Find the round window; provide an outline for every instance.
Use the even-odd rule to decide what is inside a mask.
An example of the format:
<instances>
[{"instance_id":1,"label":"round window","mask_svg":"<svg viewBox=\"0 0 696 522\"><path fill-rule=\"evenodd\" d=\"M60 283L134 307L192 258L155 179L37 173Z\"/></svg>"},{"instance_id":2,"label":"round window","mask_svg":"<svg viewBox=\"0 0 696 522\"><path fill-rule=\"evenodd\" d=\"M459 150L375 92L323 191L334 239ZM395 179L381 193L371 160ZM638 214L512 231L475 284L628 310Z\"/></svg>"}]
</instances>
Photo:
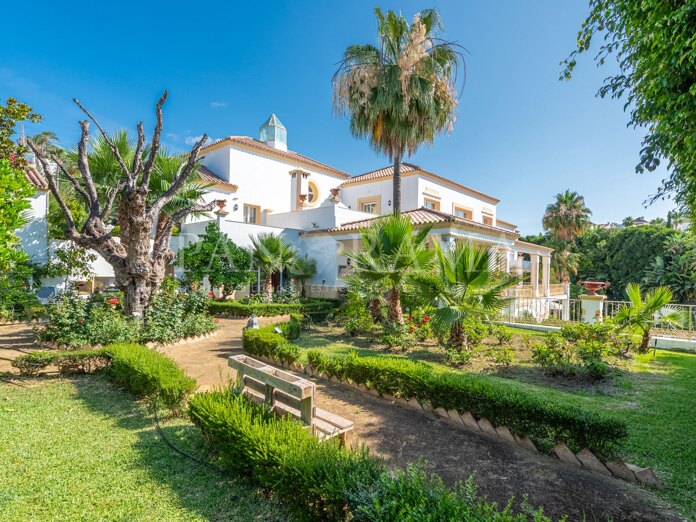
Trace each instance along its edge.
<instances>
[{"instance_id":1,"label":"round window","mask_svg":"<svg viewBox=\"0 0 696 522\"><path fill-rule=\"evenodd\" d=\"M310 205L314 203L318 200L319 196L319 192L317 187L313 182L309 182L308 185L308 196L307 201Z\"/></svg>"}]
</instances>

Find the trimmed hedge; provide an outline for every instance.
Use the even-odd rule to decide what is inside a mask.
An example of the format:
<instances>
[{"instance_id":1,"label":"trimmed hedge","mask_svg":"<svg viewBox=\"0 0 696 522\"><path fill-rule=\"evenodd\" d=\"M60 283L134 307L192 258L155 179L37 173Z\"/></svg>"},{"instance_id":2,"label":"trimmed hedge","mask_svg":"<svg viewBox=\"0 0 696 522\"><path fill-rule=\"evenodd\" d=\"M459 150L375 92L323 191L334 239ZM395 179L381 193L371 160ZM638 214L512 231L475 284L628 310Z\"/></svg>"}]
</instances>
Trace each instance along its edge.
<instances>
[{"instance_id":1,"label":"trimmed hedge","mask_svg":"<svg viewBox=\"0 0 696 522\"><path fill-rule=\"evenodd\" d=\"M424 363L380 357L362 357L355 353L339 356L328 356L317 351L309 351L306 356L313 369L375 389L381 393L409 399L415 397L422 403L429 402L433 408L455 409L461 412L469 411L477 418L486 418L497 426L506 426L514 433L527 435L543 448L548 449L560 441L566 442L575 452L586 447L599 455L610 455L618 443L627 436L627 427L624 421L614 416L547 397L542 393L522 389L509 383L493 379L489 377L436 369Z\"/></svg>"},{"instance_id":2,"label":"trimmed hedge","mask_svg":"<svg viewBox=\"0 0 696 522\"><path fill-rule=\"evenodd\" d=\"M145 346L136 344L114 344L101 349L91 350L59 351L39 351L19 356L11 363L24 375L36 375L41 369L55 365L60 373L87 373L102 369L106 369L106 374L118 384L137 396L144 397L156 402L160 402L172 410L180 410L186 399L196 388L195 380L187 376L181 368L169 357Z\"/></svg>"},{"instance_id":3,"label":"trimmed hedge","mask_svg":"<svg viewBox=\"0 0 696 522\"><path fill-rule=\"evenodd\" d=\"M186 399L196 388L196 381L190 377L169 357L145 346L136 344L116 344L105 347L104 351L111 357L112 361L108 369L109 376L117 383L136 395L146 397L155 402L160 402L170 409L176 410L180 408Z\"/></svg>"},{"instance_id":4,"label":"trimmed hedge","mask_svg":"<svg viewBox=\"0 0 696 522\"><path fill-rule=\"evenodd\" d=\"M268 326L257 329L245 329L242 336L242 342L244 350L252 355L278 360L285 364L292 364L298 360L300 355L300 348L289 341L286 336L295 334L295 327L287 326L293 324L300 326L297 321L292 320L288 323L281 323L277 325ZM276 326L287 334L280 334L275 331Z\"/></svg>"},{"instance_id":5,"label":"trimmed hedge","mask_svg":"<svg viewBox=\"0 0 696 522\"><path fill-rule=\"evenodd\" d=\"M562 440L577 452L587 446L597 455L609 456L628 434L626 422L615 416L586 408L535 391L522 389L514 384L486 376L437 369L424 363L383 357L359 356L355 353L340 356L323 354L317 351L307 351L308 362L315 370L375 389L381 393L409 399L415 397L422 403L429 402L433 408L455 409L461 412L469 411L477 418L486 418L497 426L506 426L515 433L529 436L541 448L547 450ZM288 365L299 361L302 351L270 326L257 330L246 330L243 335L243 348L250 354L278 360Z\"/></svg>"},{"instance_id":6,"label":"trimmed hedge","mask_svg":"<svg viewBox=\"0 0 696 522\"><path fill-rule=\"evenodd\" d=\"M396 520L427 521L456 520L512 522L528 521L527 515L513 515L510 503L502 510L477 496L471 481L452 490L446 488L438 478L429 476L422 468L410 467L392 476L382 461L369 455L365 449L343 450L335 439L321 443L297 421L287 417L279 418L264 407L230 391L214 391L195 395L189 403L189 417L203 432L206 440L223 466L248 475L283 501L303 519L319 520L390 521ZM549 520L539 511L531 517L540 522Z\"/></svg>"},{"instance_id":7,"label":"trimmed hedge","mask_svg":"<svg viewBox=\"0 0 696 522\"><path fill-rule=\"evenodd\" d=\"M245 304L237 301L211 302L208 306L208 312L214 315L244 317L248 317L254 314L258 316L270 316L285 315L295 313L302 313L308 315L314 322L323 322L340 304L338 300L314 298L301 303L251 303Z\"/></svg>"}]
</instances>

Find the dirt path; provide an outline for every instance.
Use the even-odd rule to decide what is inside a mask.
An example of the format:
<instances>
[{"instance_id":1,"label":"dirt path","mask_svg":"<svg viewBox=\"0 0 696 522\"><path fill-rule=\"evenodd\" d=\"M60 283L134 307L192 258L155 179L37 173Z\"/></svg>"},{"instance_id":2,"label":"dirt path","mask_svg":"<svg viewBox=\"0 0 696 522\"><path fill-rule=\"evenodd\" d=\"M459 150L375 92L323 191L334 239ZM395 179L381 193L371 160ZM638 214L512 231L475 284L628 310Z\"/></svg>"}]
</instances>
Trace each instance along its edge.
<instances>
[{"instance_id":1,"label":"dirt path","mask_svg":"<svg viewBox=\"0 0 696 522\"><path fill-rule=\"evenodd\" d=\"M446 422L359 392L347 386L322 380L317 382L317 403L323 408L355 422L355 440L368 446L372 452L381 455L394 465L402 466L423 458L429 469L441 476L446 483L452 484L475 473L479 491L492 500L502 503L514 495L519 503L525 493L531 505L544 505L546 513L556 517L567 513L571 520L607 520L609 516L615 521L669 521L684 520L650 492L615 479L601 476L475 433L454 429ZM234 378L234 373L227 365L227 357L241 352L241 334L245 320L223 320L217 337L192 345L173 346L163 349L198 380L201 389L208 389ZM272 323L278 319L265 319L262 323Z\"/></svg>"},{"instance_id":2,"label":"dirt path","mask_svg":"<svg viewBox=\"0 0 696 522\"><path fill-rule=\"evenodd\" d=\"M684 520L652 493L621 481L589 472L482 435L453 428L444 421L359 392L353 389L333 382L317 381L317 402L323 408L355 422L355 441L367 445L371 451L384 457L392 464L402 466L423 458L430 470L440 475L448 485L475 473L479 491L492 500L502 504L514 495L518 507L524 493L528 495L531 506L543 505L547 514L556 517L567 513L571 520L607 520L609 516L615 521L671 521ZM223 319L219 333L213 338L198 343L166 347L160 350L175 359L192 377L196 378L202 390L226 384L235 374L227 365L228 356L241 352L241 332L246 320ZM0 328L0 372L10 370L9 360L32 348L33 336L30 326L6 326ZM267 324L279 320L263 318L260 324Z\"/></svg>"}]
</instances>

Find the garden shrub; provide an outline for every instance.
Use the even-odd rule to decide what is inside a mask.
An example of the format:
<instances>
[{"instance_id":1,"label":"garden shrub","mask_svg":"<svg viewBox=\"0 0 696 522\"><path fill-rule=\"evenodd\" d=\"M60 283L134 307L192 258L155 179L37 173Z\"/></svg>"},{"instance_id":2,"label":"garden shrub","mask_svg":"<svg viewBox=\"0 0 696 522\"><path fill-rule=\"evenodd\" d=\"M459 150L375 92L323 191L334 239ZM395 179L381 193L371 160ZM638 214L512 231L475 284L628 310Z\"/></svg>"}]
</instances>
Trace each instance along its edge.
<instances>
[{"instance_id":1,"label":"garden shrub","mask_svg":"<svg viewBox=\"0 0 696 522\"><path fill-rule=\"evenodd\" d=\"M330 314L334 312L338 305L338 300L313 298L299 303L270 303L256 302L224 301L220 302L216 301L211 302L208 307L208 312L214 315L240 317L248 317L252 315L261 316L269 316L284 315L294 313L302 313L310 317L313 322L323 322Z\"/></svg>"},{"instance_id":2,"label":"garden shrub","mask_svg":"<svg viewBox=\"0 0 696 522\"><path fill-rule=\"evenodd\" d=\"M298 421L287 417L279 418L265 407L229 391L213 391L193 396L189 404L189 417L202 431L207 442L223 466L249 475L258 483L272 492L303 519L318 520L392 521L399 520L437 521L442 520L479 520L506 522L520 522L528 519L523 515L513 515L509 505L502 511L477 496L471 482L452 491L444 487L441 480L431 477L421 468L410 467L405 471L397 471L393 478L381 460L369 455L365 449L346 450L339 447L336 439L320 442ZM547 520L539 511L537 521Z\"/></svg>"},{"instance_id":3,"label":"garden shrub","mask_svg":"<svg viewBox=\"0 0 696 522\"><path fill-rule=\"evenodd\" d=\"M108 369L109 376L117 383L136 395L148 398L156 403L160 403L173 410L179 410L186 399L196 388L196 381L186 375L184 371L171 359L165 355L145 346L136 344L115 344L102 349L111 359L111 364Z\"/></svg>"},{"instance_id":4,"label":"garden shrub","mask_svg":"<svg viewBox=\"0 0 696 522\"><path fill-rule=\"evenodd\" d=\"M396 348L406 350L412 346L416 340L414 336L412 335L408 326L400 324L394 321L387 321L383 326L381 335L380 336L380 341L390 348Z\"/></svg>"},{"instance_id":5,"label":"garden shrub","mask_svg":"<svg viewBox=\"0 0 696 522\"><path fill-rule=\"evenodd\" d=\"M617 442L628 436L626 424L616 417L578 406L553 395L523 389L510 383L489 377L437 369L425 363L390 358L358 356L355 352L340 356L325 355L317 351L308 351L307 358L313 369L375 389L381 393L409 399L414 396L421 402L429 402L433 408L455 409L461 412L469 411L477 418L488 418L495 426L507 426L512 432L527 435L543 448L547 448L562 440L577 451L587 446L598 454L609 454Z\"/></svg>"},{"instance_id":6,"label":"garden shrub","mask_svg":"<svg viewBox=\"0 0 696 522\"><path fill-rule=\"evenodd\" d=\"M501 345L512 342L512 333L502 326L490 322L487 326L487 336L493 337L497 339L499 344Z\"/></svg>"},{"instance_id":7,"label":"garden shrub","mask_svg":"<svg viewBox=\"0 0 696 522\"><path fill-rule=\"evenodd\" d=\"M165 343L186 337L197 336L214 331L217 327L216 320L205 314L204 310L208 299L198 294L182 294L166 290L160 293L146 310L143 322L125 316L121 307L120 300L116 297L105 299L100 294L93 294L87 299L80 298L77 294L71 292L63 294L46 310L48 322L37 329L37 336L40 341L54 342L74 348L85 346L105 345L111 343L154 342Z\"/></svg>"},{"instance_id":8,"label":"garden shrub","mask_svg":"<svg viewBox=\"0 0 696 522\"><path fill-rule=\"evenodd\" d=\"M75 350L73 351L38 351L25 354L19 356L12 362L12 366L18 369L21 375L29 376L38 374L42 370L50 366L56 366L60 374L90 373L98 369L104 368L110 364L110 356L106 354L103 350Z\"/></svg>"},{"instance_id":9,"label":"garden shrub","mask_svg":"<svg viewBox=\"0 0 696 522\"><path fill-rule=\"evenodd\" d=\"M372 316L369 312L365 301L356 291L348 291L346 295L346 301L340 311L340 315L338 319L338 324L344 327L347 333L351 336L365 335L370 333L375 326L375 323Z\"/></svg>"},{"instance_id":10,"label":"garden shrub","mask_svg":"<svg viewBox=\"0 0 696 522\"><path fill-rule=\"evenodd\" d=\"M242 336L242 342L244 350L249 354L278 360L286 364L292 364L298 360L300 353L300 349L295 345L290 343L282 333L274 332L275 326L268 326L257 329L245 329Z\"/></svg>"}]
</instances>

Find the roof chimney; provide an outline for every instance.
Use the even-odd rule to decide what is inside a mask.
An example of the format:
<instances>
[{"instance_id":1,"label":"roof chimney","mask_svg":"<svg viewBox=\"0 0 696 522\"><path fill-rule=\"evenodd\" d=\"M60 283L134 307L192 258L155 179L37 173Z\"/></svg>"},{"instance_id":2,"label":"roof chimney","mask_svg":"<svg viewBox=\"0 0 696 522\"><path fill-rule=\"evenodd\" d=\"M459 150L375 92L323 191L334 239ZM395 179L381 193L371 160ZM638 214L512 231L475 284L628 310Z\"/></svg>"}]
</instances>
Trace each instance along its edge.
<instances>
[{"instance_id":1,"label":"roof chimney","mask_svg":"<svg viewBox=\"0 0 696 522\"><path fill-rule=\"evenodd\" d=\"M287 131L275 114L272 114L260 128L260 135L259 140L267 145L280 150L287 151Z\"/></svg>"}]
</instances>

